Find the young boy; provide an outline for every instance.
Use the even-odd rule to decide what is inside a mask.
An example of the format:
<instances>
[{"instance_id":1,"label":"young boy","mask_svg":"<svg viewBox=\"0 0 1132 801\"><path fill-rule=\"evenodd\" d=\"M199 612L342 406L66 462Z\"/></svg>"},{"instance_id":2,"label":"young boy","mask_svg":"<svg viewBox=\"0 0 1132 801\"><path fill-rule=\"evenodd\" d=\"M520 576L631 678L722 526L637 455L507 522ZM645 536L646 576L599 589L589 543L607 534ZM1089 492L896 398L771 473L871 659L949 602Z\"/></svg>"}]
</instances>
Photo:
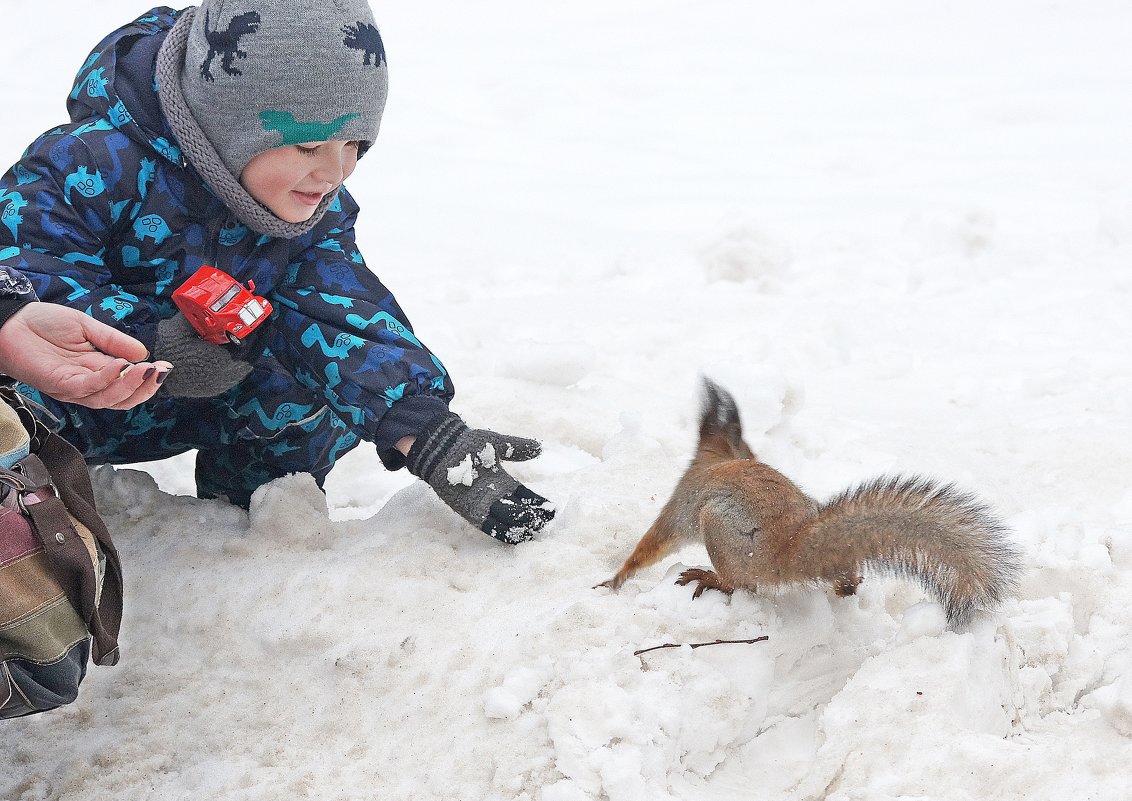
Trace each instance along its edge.
<instances>
[{"instance_id":1,"label":"young boy","mask_svg":"<svg viewBox=\"0 0 1132 801\"><path fill-rule=\"evenodd\" d=\"M71 122L39 137L0 183L0 268L29 277L41 299L70 305L135 337L173 367L156 397L129 410L92 410L64 404L27 386L22 391L45 406L51 423L93 463L127 463L164 458L196 448L197 494L247 506L256 487L290 472L312 472L320 486L338 457L364 440L373 443L387 469L406 466L466 520L505 543L525 540L554 516L553 506L505 473L499 461L529 459L539 454L538 442L469 428L447 407L454 390L442 363L418 340L392 294L368 271L355 245L353 227L359 209L342 185L377 134L387 88L386 51L365 0L309 3L298 0L207 0L198 9L155 9L105 38L82 66L67 105ZM210 344L173 304L171 294L205 264L223 271L272 302L273 315L243 344Z\"/></svg>"}]
</instances>

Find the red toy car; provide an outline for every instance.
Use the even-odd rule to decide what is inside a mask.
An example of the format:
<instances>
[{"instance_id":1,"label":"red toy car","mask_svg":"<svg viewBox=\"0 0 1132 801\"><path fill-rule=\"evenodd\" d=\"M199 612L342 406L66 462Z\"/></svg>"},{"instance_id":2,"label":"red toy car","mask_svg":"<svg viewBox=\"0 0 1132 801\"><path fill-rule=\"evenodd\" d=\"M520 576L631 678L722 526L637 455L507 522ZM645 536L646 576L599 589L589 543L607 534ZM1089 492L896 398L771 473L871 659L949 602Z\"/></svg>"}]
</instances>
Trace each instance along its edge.
<instances>
[{"instance_id":1,"label":"red toy car","mask_svg":"<svg viewBox=\"0 0 1132 801\"><path fill-rule=\"evenodd\" d=\"M205 341L217 344L241 344L272 312L272 304L264 298L253 294L255 288L254 281L246 288L228 274L209 266L203 266L172 294L173 301Z\"/></svg>"}]
</instances>

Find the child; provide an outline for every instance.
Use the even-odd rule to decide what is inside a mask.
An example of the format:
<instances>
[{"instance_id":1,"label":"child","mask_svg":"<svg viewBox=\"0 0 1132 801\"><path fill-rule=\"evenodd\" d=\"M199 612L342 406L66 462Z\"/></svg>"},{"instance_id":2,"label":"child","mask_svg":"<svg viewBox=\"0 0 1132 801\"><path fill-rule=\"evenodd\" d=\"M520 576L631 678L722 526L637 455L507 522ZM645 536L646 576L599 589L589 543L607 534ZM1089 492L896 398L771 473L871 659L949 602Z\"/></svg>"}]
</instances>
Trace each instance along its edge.
<instances>
[{"instance_id":1,"label":"child","mask_svg":"<svg viewBox=\"0 0 1132 801\"><path fill-rule=\"evenodd\" d=\"M39 137L0 183L0 267L29 277L40 298L70 305L133 336L173 367L156 397L128 411L94 410L65 405L26 386L22 391L45 406L52 425L93 463L128 463L163 458L197 448L196 479L200 497L222 497L246 507L256 487L290 472L311 472L320 486L338 458L363 440L374 443L386 468L408 467L469 522L506 543L527 539L553 517L553 506L505 473L499 459L524 460L539 454L538 442L469 428L447 407L454 390L442 363L417 339L395 299L366 267L355 245L353 227L359 209L342 184L376 137L388 86L385 50L366 0L311 4L297 0L207 0L199 8L154 10L106 37L83 65L67 104L71 122ZM204 341L172 302L171 294L204 264L222 270L269 299L274 313L243 345L216 345Z\"/></svg>"}]
</instances>

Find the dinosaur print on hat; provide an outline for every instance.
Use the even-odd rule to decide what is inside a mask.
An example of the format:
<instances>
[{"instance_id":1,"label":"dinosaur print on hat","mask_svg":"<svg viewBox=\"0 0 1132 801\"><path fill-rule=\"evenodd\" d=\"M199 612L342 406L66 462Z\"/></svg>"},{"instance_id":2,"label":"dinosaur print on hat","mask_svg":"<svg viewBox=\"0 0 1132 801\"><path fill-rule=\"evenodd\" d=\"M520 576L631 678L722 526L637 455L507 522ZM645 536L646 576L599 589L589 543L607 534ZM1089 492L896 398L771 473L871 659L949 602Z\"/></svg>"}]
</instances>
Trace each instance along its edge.
<instances>
[{"instance_id":1,"label":"dinosaur print on hat","mask_svg":"<svg viewBox=\"0 0 1132 801\"><path fill-rule=\"evenodd\" d=\"M314 142L327 141L352 119L361 115L354 113L345 114L328 123L322 123L317 121L303 122L296 120L292 112L268 110L261 112L259 116L265 131L278 131L283 138L280 146Z\"/></svg>"},{"instance_id":2,"label":"dinosaur print on hat","mask_svg":"<svg viewBox=\"0 0 1132 801\"><path fill-rule=\"evenodd\" d=\"M359 21L355 24L344 26L341 31L347 35L343 42L347 47L365 52L363 64L368 65L372 62L375 68L386 62L385 50L379 31L374 25Z\"/></svg>"},{"instance_id":3,"label":"dinosaur print on hat","mask_svg":"<svg viewBox=\"0 0 1132 801\"><path fill-rule=\"evenodd\" d=\"M201 77L210 83L215 80L210 69L213 57L221 55L221 67L226 74L239 77L243 73L233 65L235 58L247 59L247 53L237 48L242 37L255 33L258 29L261 19L260 15L253 11L237 15L231 19L225 31L211 29L209 25L209 14L206 9L205 24L205 37L210 49L200 69Z\"/></svg>"}]
</instances>

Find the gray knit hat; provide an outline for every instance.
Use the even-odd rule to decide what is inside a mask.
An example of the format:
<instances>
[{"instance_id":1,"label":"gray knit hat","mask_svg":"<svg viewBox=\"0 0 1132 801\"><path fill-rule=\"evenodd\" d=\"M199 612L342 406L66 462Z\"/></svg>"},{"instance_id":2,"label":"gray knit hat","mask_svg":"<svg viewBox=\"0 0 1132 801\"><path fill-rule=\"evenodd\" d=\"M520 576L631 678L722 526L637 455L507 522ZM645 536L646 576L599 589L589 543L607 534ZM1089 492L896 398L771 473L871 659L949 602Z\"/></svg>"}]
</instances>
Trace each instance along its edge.
<instances>
[{"instance_id":1,"label":"gray knit hat","mask_svg":"<svg viewBox=\"0 0 1132 801\"><path fill-rule=\"evenodd\" d=\"M322 0L316 6L293 0L206 0L202 7L182 10L158 52L155 76L162 110L188 161L242 223L263 234L290 239L313 230L337 196L337 190L326 195L307 222L285 222L253 198L238 181L243 168L258 153L287 144L330 140L359 141L363 153L376 137L386 96L387 74L384 48L366 0Z\"/></svg>"},{"instance_id":2,"label":"gray knit hat","mask_svg":"<svg viewBox=\"0 0 1132 801\"><path fill-rule=\"evenodd\" d=\"M205 0L195 12L188 38L181 75L182 94L194 117L232 175L238 178L246 163L260 152L283 145L331 140L373 142L377 134L387 92L387 69L383 44L367 0Z\"/></svg>"}]
</instances>

